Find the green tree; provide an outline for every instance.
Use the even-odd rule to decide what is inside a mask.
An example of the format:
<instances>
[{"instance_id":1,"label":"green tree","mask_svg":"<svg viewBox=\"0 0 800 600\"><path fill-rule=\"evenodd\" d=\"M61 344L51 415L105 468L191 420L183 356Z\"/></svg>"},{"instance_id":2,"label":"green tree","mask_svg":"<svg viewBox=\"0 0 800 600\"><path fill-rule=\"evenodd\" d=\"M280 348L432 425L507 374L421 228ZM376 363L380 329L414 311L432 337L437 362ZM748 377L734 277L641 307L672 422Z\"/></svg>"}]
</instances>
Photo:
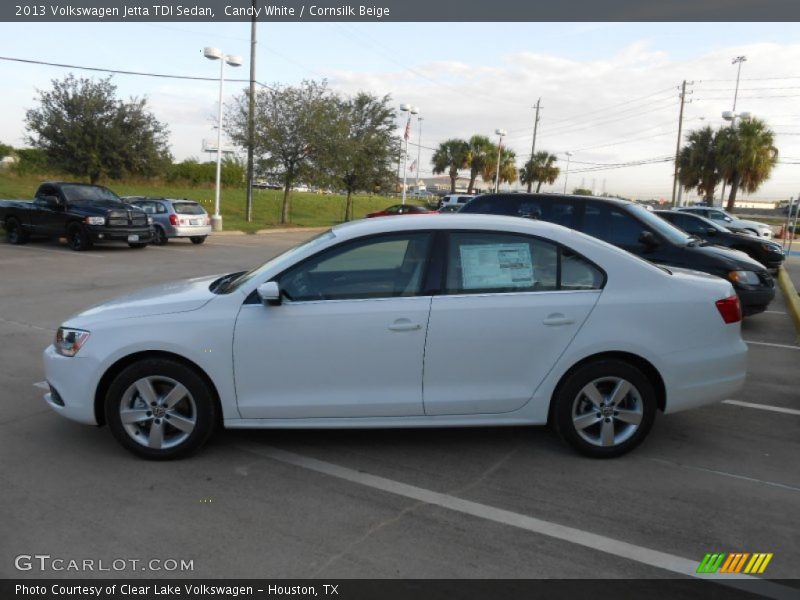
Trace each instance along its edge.
<instances>
[{"instance_id":1,"label":"green tree","mask_svg":"<svg viewBox=\"0 0 800 600\"><path fill-rule=\"evenodd\" d=\"M331 135L326 130L334 120L337 103L331 97L325 81L320 82L304 80L299 85L281 88L277 86L259 91L255 99L255 135L253 152L258 158L258 170L268 177L281 180L284 190L281 214L281 223L288 223L290 219L290 192L294 184L311 178L313 161L327 144L326 136ZM235 97L231 109L227 111L226 130L233 141L241 147L246 147L248 140L248 106L249 92L245 91L240 95Z\"/></svg>"},{"instance_id":2,"label":"green tree","mask_svg":"<svg viewBox=\"0 0 800 600\"><path fill-rule=\"evenodd\" d=\"M52 90L39 92L38 107L27 111L25 121L28 134L27 140L35 149L42 149L50 166L78 177L88 177L92 184L104 177L120 178L129 175L149 176L161 172L171 161L168 146L168 130L148 110L145 99L130 98L126 101L116 98L117 87L111 83L111 78L96 80L76 78L71 74L62 80L52 80Z\"/></svg>"},{"instance_id":3,"label":"green tree","mask_svg":"<svg viewBox=\"0 0 800 600\"><path fill-rule=\"evenodd\" d=\"M678 154L678 181L685 191L695 190L709 203L713 202L714 192L722 177L719 168L717 157L717 149L719 132L715 132L710 125L693 131L687 135L687 144L681 148Z\"/></svg>"},{"instance_id":4,"label":"green tree","mask_svg":"<svg viewBox=\"0 0 800 600\"><path fill-rule=\"evenodd\" d=\"M572 190L572 194L575 195L586 196L590 196L594 195L592 190L587 188L577 187Z\"/></svg>"},{"instance_id":5,"label":"green tree","mask_svg":"<svg viewBox=\"0 0 800 600\"><path fill-rule=\"evenodd\" d=\"M502 148L500 154L500 164L499 175L500 183L511 183L517 180L518 176L516 165L516 156L515 152L507 148ZM482 173L482 177L484 181L494 183L497 177L497 151L495 146L495 153L486 159Z\"/></svg>"},{"instance_id":6,"label":"green tree","mask_svg":"<svg viewBox=\"0 0 800 600\"><path fill-rule=\"evenodd\" d=\"M533 183L537 183L536 192L540 192L541 185L545 182L549 184L553 184L560 174L560 168L556 166L557 158L556 156L546 151L540 151L535 153L532 159L529 159L520 170L520 182L527 185L527 193L531 192Z\"/></svg>"},{"instance_id":7,"label":"green tree","mask_svg":"<svg viewBox=\"0 0 800 600\"><path fill-rule=\"evenodd\" d=\"M484 172L487 161L492 160L492 157L496 157L497 151L497 147L492 143L488 137L480 135L474 135L468 140L469 150L467 161L470 171L470 178L467 193L472 194L477 176Z\"/></svg>"},{"instance_id":8,"label":"green tree","mask_svg":"<svg viewBox=\"0 0 800 600\"><path fill-rule=\"evenodd\" d=\"M0 142L0 159L1 159L12 154L13 152L13 147L9 145L4 144Z\"/></svg>"},{"instance_id":9,"label":"green tree","mask_svg":"<svg viewBox=\"0 0 800 600\"><path fill-rule=\"evenodd\" d=\"M727 204L727 211L733 211L737 193L740 187L749 193L756 191L770 176L773 168L777 164L778 150L776 146L774 133L763 120L756 119L742 119L733 127L727 127L720 130L716 146L720 171L725 180L730 186L730 192Z\"/></svg>"},{"instance_id":10,"label":"green tree","mask_svg":"<svg viewBox=\"0 0 800 600\"><path fill-rule=\"evenodd\" d=\"M433 174L439 174L447 172L451 182L450 189L451 193L455 192L457 179L459 170L467 167L470 154L470 148L468 142L460 139L453 138L440 143L432 158L433 170Z\"/></svg>"},{"instance_id":11,"label":"green tree","mask_svg":"<svg viewBox=\"0 0 800 600\"><path fill-rule=\"evenodd\" d=\"M396 156L398 143L393 134L396 118L395 111L390 107L391 99L388 95L381 98L362 91L351 99L335 99L336 109L332 122L324 128L326 135L314 160L315 182L325 185L333 184L346 190L345 221L353 218L352 193L363 189L371 193L379 189L390 189L394 180L393 162Z\"/></svg>"}]
</instances>

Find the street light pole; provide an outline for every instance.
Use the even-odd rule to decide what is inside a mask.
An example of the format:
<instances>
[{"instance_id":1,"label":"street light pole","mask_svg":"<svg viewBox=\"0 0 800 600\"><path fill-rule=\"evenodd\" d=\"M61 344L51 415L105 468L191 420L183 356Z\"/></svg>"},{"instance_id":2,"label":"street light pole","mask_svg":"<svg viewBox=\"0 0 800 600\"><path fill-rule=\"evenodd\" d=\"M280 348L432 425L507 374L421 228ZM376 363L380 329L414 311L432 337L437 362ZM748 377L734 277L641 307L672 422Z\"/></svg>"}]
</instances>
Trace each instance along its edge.
<instances>
[{"instance_id":1,"label":"street light pole","mask_svg":"<svg viewBox=\"0 0 800 600\"><path fill-rule=\"evenodd\" d=\"M500 169L502 149L502 139L507 134L506 130L497 128L495 132L499 137L498 149L497 162L496 174L495 187L494 191L496 194L499 190L499 183Z\"/></svg>"},{"instance_id":2,"label":"street light pole","mask_svg":"<svg viewBox=\"0 0 800 600\"><path fill-rule=\"evenodd\" d=\"M215 207L214 214L211 218L212 230L217 231L222 231L222 218L220 214L221 165L222 155L222 128L223 106L224 74L224 66L226 63L231 66L236 67L241 66L242 62L241 57L237 56L225 55L221 50L211 47L206 47L204 50L204 56L211 60L220 60L220 83L219 87L217 129L217 148L216 171Z\"/></svg>"},{"instance_id":3,"label":"street light pole","mask_svg":"<svg viewBox=\"0 0 800 600\"><path fill-rule=\"evenodd\" d=\"M418 143L418 149L416 165L416 173L415 188L419 193L419 184L420 162L420 158L422 135L422 125L423 117L419 116L418 119L419 126Z\"/></svg>"},{"instance_id":4,"label":"street light pole","mask_svg":"<svg viewBox=\"0 0 800 600\"><path fill-rule=\"evenodd\" d=\"M408 143L410 135L409 128L410 130L411 115L415 115L419 113L419 109L409 104L401 104L400 109L403 112L410 112L404 133L404 139L405 143L403 159L403 179L402 200L402 204L405 205L407 192L407 169L408 147Z\"/></svg>"},{"instance_id":5,"label":"street light pole","mask_svg":"<svg viewBox=\"0 0 800 600\"><path fill-rule=\"evenodd\" d=\"M569 171L570 160L572 155L572 153L568 152L566 152L567 160L567 162L565 174L564 189L563 193L566 194Z\"/></svg>"},{"instance_id":6,"label":"street light pole","mask_svg":"<svg viewBox=\"0 0 800 600\"><path fill-rule=\"evenodd\" d=\"M246 202L246 207L245 214L247 223L252 221L253 190L254 166L254 150L255 128L254 122L255 116L255 95L256 91L255 87L256 71L256 39L257 29L256 6L257 0L252 0L253 16L251 22L250 74L248 108L248 130L247 163Z\"/></svg>"},{"instance_id":7,"label":"street light pole","mask_svg":"<svg viewBox=\"0 0 800 600\"><path fill-rule=\"evenodd\" d=\"M726 113L731 115L730 119L731 123L731 129L735 129L736 115L735 113L738 96L738 90L742 63L746 61L746 56L742 55L732 59L732 64L737 64L737 75L732 110L728 113L728 111L724 112L722 116L727 120ZM724 205L725 201L725 194L726 182L723 180L721 191L720 206Z\"/></svg>"}]
</instances>

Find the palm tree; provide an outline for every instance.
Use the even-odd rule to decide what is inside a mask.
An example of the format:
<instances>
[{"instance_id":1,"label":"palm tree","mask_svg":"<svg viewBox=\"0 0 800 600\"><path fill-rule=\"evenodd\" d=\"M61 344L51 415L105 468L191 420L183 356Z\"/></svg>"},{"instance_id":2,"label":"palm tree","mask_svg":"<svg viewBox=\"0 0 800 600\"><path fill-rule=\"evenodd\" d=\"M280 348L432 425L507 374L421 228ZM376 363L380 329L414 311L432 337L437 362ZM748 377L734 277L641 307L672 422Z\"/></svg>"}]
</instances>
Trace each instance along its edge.
<instances>
[{"instance_id":1,"label":"palm tree","mask_svg":"<svg viewBox=\"0 0 800 600\"><path fill-rule=\"evenodd\" d=\"M687 145L682 147L678 155L678 180L685 191L697 190L698 194L702 195L708 204L713 203L715 188L722 179L717 159L717 147L719 132L715 132L709 125L691 132L687 136Z\"/></svg>"},{"instance_id":2,"label":"palm tree","mask_svg":"<svg viewBox=\"0 0 800 600\"><path fill-rule=\"evenodd\" d=\"M466 141L454 138L441 143L435 152L432 158L433 170L433 174L440 174L447 171L451 181L450 191L454 194L459 170L468 167L469 146Z\"/></svg>"},{"instance_id":3,"label":"palm tree","mask_svg":"<svg viewBox=\"0 0 800 600\"><path fill-rule=\"evenodd\" d=\"M510 183L516 181L518 176L516 165L516 155L514 151L507 148L502 148L500 154L500 168L499 173L500 183L506 182ZM488 181L495 182L497 175L497 154L496 150L494 155L487 157L481 174L484 181Z\"/></svg>"},{"instance_id":4,"label":"palm tree","mask_svg":"<svg viewBox=\"0 0 800 600\"><path fill-rule=\"evenodd\" d=\"M763 182L767 180L777 162L778 150L774 145L775 139L774 133L763 120L756 119L742 119L735 127L723 128L718 134L717 152L720 171L725 180L731 186L726 210L733 211L737 193L740 187L749 193L756 191Z\"/></svg>"},{"instance_id":5,"label":"palm tree","mask_svg":"<svg viewBox=\"0 0 800 600\"><path fill-rule=\"evenodd\" d=\"M543 182L550 184L554 183L560 173L560 168L556 166L557 158L556 156L546 151L539 151L530 159L525 164L520 171L519 178L520 182L527 185L527 192L530 193L534 182L537 182L536 192L539 192Z\"/></svg>"},{"instance_id":6,"label":"palm tree","mask_svg":"<svg viewBox=\"0 0 800 600\"><path fill-rule=\"evenodd\" d=\"M480 135L473 135L468 142L469 148L468 161L468 165L470 169L470 179L467 193L472 194L474 189L474 185L478 174L480 174L485 170L486 162L496 156L497 148L488 137Z\"/></svg>"}]
</instances>

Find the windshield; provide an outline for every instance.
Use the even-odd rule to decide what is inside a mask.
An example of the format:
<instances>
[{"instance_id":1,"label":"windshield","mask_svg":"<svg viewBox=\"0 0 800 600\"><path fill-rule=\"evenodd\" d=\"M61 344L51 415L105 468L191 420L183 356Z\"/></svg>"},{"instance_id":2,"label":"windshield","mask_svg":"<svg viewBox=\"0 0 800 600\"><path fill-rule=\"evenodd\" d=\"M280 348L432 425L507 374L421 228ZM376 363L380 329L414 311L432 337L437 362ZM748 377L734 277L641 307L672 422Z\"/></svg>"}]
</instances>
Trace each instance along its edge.
<instances>
[{"instance_id":1,"label":"windshield","mask_svg":"<svg viewBox=\"0 0 800 600\"><path fill-rule=\"evenodd\" d=\"M226 283L220 288L219 293L228 293L240 287L252 279L256 278L265 273L277 263L293 256L301 254L323 245L330 240L336 237L330 229L305 242L286 251L271 259L262 265L237 277Z\"/></svg>"},{"instance_id":2,"label":"windshield","mask_svg":"<svg viewBox=\"0 0 800 600\"><path fill-rule=\"evenodd\" d=\"M201 215L206 213L202 206L196 203L192 202L174 202L172 203L175 213L180 214Z\"/></svg>"},{"instance_id":3,"label":"windshield","mask_svg":"<svg viewBox=\"0 0 800 600\"><path fill-rule=\"evenodd\" d=\"M666 239L673 243L680 245L686 245L693 239L684 232L670 223L645 208L641 205L631 204L627 208L628 211L653 230Z\"/></svg>"},{"instance_id":4,"label":"windshield","mask_svg":"<svg viewBox=\"0 0 800 600\"><path fill-rule=\"evenodd\" d=\"M80 184L61 184L61 190L66 200L70 202L83 201L108 201L121 202L121 199L114 193L108 189L100 186L96 186Z\"/></svg>"}]
</instances>

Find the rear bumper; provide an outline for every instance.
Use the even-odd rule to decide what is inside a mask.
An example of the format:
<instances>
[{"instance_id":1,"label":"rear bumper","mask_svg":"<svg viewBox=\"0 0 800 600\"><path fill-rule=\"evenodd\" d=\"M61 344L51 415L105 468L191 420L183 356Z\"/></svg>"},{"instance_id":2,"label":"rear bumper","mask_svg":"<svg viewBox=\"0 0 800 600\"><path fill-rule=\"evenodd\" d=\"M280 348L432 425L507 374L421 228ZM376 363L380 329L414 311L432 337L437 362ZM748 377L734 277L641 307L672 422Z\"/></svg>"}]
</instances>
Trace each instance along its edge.
<instances>
[{"instance_id":1,"label":"rear bumper","mask_svg":"<svg viewBox=\"0 0 800 600\"><path fill-rule=\"evenodd\" d=\"M90 239L94 242L112 241L127 242L129 241L130 236L138 236L138 239L134 240L137 243L149 243L152 239L152 230L148 227L115 227L111 228L102 226L88 226L86 229Z\"/></svg>"},{"instance_id":2,"label":"rear bumper","mask_svg":"<svg viewBox=\"0 0 800 600\"><path fill-rule=\"evenodd\" d=\"M745 382L747 362L747 346L740 337L736 342L703 347L674 353L668 358L672 367L668 375L664 374L667 393L665 413L672 413L718 402L732 397L741 389Z\"/></svg>"},{"instance_id":3,"label":"rear bumper","mask_svg":"<svg viewBox=\"0 0 800 600\"><path fill-rule=\"evenodd\" d=\"M193 226L180 225L182 226L171 226L165 229L168 237L199 237L211 235L212 227L209 225Z\"/></svg>"}]
</instances>

